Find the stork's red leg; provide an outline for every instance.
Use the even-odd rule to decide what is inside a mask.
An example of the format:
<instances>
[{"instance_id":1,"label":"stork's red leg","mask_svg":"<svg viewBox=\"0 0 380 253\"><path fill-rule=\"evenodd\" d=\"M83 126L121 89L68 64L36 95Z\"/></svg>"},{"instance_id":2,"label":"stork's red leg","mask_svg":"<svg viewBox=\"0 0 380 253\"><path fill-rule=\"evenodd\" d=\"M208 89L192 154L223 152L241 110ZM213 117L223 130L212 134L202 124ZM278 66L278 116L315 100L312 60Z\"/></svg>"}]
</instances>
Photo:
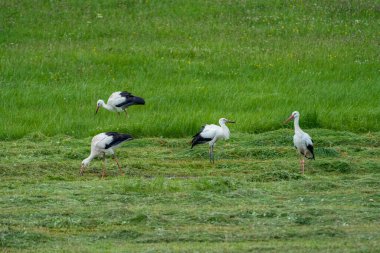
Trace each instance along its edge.
<instances>
[{"instance_id":1,"label":"stork's red leg","mask_svg":"<svg viewBox=\"0 0 380 253\"><path fill-rule=\"evenodd\" d=\"M215 163L214 156L214 146L211 146L212 162L213 163Z\"/></svg>"},{"instance_id":2,"label":"stork's red leg","mask_svg":"<svg viewBox=\"0 0 380 253\"><path fill-rule=\"evenodd\" d=\"M102 161L103 159L103 166L102 173L102 177L103 179L106 175L106 161L105 156L104 154Z\"/></svg>"},{"instance_id":3,"label":"stork's red leg","mask_svg":"<svg viewBox=\"0 0 380 253\"><path fill-rule=\"evenodd\" d=\"M116 157L114 154L113 158L115 161L118 167L120 174L124 176L125 174L122 170L117 158Z\"/></svg>"}]
</instances>

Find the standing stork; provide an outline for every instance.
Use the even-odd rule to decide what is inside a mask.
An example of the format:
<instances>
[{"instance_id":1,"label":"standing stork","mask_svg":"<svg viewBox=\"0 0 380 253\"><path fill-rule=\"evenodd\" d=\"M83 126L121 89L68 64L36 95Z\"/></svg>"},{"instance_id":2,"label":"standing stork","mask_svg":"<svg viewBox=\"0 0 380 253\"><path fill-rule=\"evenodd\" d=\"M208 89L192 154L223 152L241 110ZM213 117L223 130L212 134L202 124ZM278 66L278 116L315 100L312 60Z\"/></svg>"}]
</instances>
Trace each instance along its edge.
<instances>
[{"instance_id":1,"label":"standing stork","mask_svg":"<svg viewBox=\"0 0 380 253\"><path fill-rule=\"evenodd\" d=\"M198 144L209 143L209 152L210 162L214 163L214 146L216 142L220 139L224 139L225 140L229 139L230 135L230 133L229 129L226 125L226 123L236 123L233 121L229 120L225 118L221 118L220 120L219 118L219 126L213 124L209 125L204 125L198 133L193 136L191 149L192 148Z\"/></svg>"},{"instance_id":2,"label":"standing stork","mask_svg":"<svg viewBox=\"0 0 380 253\"><path fill-rule=\"evenodd\" d=\"M298 111L294 111L290 116L284 123L288 123L290 120L294 120L294 129L295 133L293 137L294 145L300 155L300 165L301 173L304 174L304 158L316 160L315 159L313 147L313 142L310 136L300 128L299 123L300 114Z\"/></svg>"},{"instance_id":3,"label":"standing stork","mask_svg":"<svg viewBox=\"0 0 380 253\"><path fill-rule=\"evenodd\" d=\"M131 135L121 133L113 132L104 132L106 133L101 133L97 135L92 138L91 147L91 153L87 158L82 161L80 171L80 175L83 175L84 170L93 159L98 156L102 158L103 164L102 179L105 175L105 168L106 170L105 158L106 154L108 155L112 155L112 157L115 161L119 169L121 175L125 175L121 168L117 158L116 157L113 149L114 149L121 145L122 143L133 139Z\"/></svg>"},{"instance_id":4,"label":"standing stork","mask_svg":"<svg viewBox=\"0 0 380 253\"><path fill-rule=\"evenodd\" d=\"M97 102L97 106L95 114L97 113L100 107L102 107L110 111L119 113L123 111L127 114L127 108L132 105L144 105L145 103L144 99L140 97L135 96L130 93L126 91L122 91L122 92L118 91L111 94L106 104L103 100L98 100Z\"/></svg>"}]
</instances>

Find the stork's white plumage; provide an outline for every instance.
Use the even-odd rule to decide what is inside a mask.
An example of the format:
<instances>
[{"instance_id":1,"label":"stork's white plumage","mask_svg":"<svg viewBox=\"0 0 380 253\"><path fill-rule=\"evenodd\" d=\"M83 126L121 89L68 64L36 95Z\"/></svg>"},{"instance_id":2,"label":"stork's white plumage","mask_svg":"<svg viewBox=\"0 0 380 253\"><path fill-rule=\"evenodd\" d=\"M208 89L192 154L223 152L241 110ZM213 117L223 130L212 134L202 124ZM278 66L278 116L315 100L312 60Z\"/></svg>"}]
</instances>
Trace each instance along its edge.
<instances>
[{"instance_id":1,"label":"stork's white plumage","mask_svg":"<svg viewBox=\"0 0 380 253\"><path fill-rule=\"evenodd\" d=\"M93 137L91 144L91 152L89 156L85 159L82 162L80 171L80 175L83 175L83 171L94 158L98 156L102 158L103 162L103 166L102 177L106 176L105 175L105 156L111 154L117 165L121 174L125 175L124 174L116 157L113 149L114 149L121 145L122 143L133 139L131 135L114 132L108 132L104 133L101 133Z\"/></svg>"},{"instance_id":2,"label":"stork's white plumage","mask_svg":"<svg viewBox=\"0 0 380 253\"><path fill-rule=\"evenodd\" d=\"M293 137L294 145L300 155L301 158L300 163L302 175L304 172L304 157L315 160L313 144L313 142L310 136L300 128L299 123L299 121L300 115L298 111L294 111L290 116L285 122L286 123L290 121L290 120L294 120L294 129L295 133Z\"/></svg>"},{"instance_id":3,"label":"stork's white plumage","mask_svg":"<svg viewBox=\"0 0 380 253\"><path fill-rule=\"evenodd\" d=\"M126 110L129 106L134 105L144 105L145 103L144 99L140 97L134 96L130 93L126 91L122 91L122 92L118 91L111 94L106 104L103 100L98 100L97 103L97 108L95 114L97 113L100 107L102 107L110 111L119 113L123 111L127 114Z\"/></svg>"},{"instance_id":4,"label":"stork's white plumage","mask_svg":"<svg viewBox=\"0 0 380 253\"><path fill-rule=\"evenodd\" d=\"M233 121L229 120L225 118L221 118L220 120L219 118L219 126L212 124L208 125L204 125L198 133L193 136L191 149L192 148L198 144L209 143L209 150L210 162L214 162L214 153L213 151L215 143L220 139L224 139L225 140L229 139L230 135L230 133L229 129L226 125L226 123L236 123Z\"/></svg>"}]
</instances>

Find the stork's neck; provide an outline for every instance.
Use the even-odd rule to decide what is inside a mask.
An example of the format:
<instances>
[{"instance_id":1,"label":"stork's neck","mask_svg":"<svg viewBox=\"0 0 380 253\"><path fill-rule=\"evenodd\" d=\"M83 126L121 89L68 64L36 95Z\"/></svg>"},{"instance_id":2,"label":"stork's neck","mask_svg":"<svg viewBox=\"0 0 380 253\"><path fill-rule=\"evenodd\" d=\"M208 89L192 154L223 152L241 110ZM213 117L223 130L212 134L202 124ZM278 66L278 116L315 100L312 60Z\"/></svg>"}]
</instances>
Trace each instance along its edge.
<instances>
[{"instance_id":1,"label":"stork's neck","mask_svg":"<svg viewBox=\"0 0 380 253\"><path fill-rule=\"evenodd\" d=\"M302 130L299 125L299 117L295 117L297 118L294 118L294 127L295 133L300 132L302 132Z\"/></svg>"},{"instance_id":2,"label":"stork's neck","mask_svg":"<svg viewBox=\"0 0 380 253\"><path fill-rule=\"evenodd\" d=\"M223 131L224 137L226 140L229 139L230 135L230 131L229 129L224 122L220 122L220 125Z\"/></svg>"},{"instance_id":3,"label":"stork's neck","mask_svg":"<svg viewBox=\"0 0 380 253\"><path fill-rule=\"evenodd\" d=\"M111 110L111 112L114 108L110 105L106 104L102 99L101 102L102 107L108 110Z\"/></svg>"},{"instance_id":4,"label":"stork's neck","mask_svg":"<svg viewBox=\"0 0 380 253\"><path fill-rule=\"evenodd\" d=\"M94 159L96 155L92 152L91 153L87 158L82 161L82 165L83 164L86 166Z\"/></svg>"}]
</instances>

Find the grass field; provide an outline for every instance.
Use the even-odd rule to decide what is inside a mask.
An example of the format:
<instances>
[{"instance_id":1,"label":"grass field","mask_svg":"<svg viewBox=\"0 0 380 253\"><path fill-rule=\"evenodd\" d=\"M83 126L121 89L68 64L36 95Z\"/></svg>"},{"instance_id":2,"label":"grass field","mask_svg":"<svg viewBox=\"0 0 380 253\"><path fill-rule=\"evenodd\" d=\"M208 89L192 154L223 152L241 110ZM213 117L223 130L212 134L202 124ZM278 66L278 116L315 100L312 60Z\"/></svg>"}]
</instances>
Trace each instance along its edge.
<instances>
[{"instance_id":1,"label":"grass field","mask_svg":"<svg viewBox=\"0 0 380 253\"><path fill-rule=\"evenodd\" d=\"M0 2L0 238L1 252L336 252L377 252L380 247L380 102L379 48L380 2L376 0L289 0L221 1L215 0L139 1L107 0L85 1L65 0L61 1L16 0ZM83 177L79 176L80 162L89 155L91 136L104 131L119 131L131 134L135 139L116 150L127 176L120 176L112 160L108 160L108 177L100 180L101 161L93 160ZM207 146L190 149L191 136L205 123L216 123L222 116L238 122L231 127L231 140L216 144L216 165L209 164ZM301 111L300 125L312 136L315 143L316 160L307 162L305 175L300 175L298 159L292 145L292 130L281 124L295 110ZM116 90L126 90L146 99L146 105L131 107L127 118L102 110L94 117L96 100L105 99Z\"/></svg>"},{"instance_id":2,"label":"grass field","mask_svg":"<svg viewBox=\"0 0 380 253\"><path fill-rule=\"evenodd\" d=\"M51 138L40 135L32 135L16 141L2 141L1 146L6 147L1 154L0 176L1 229L0 244L5 252L126 252L223 252L259 251L265 252L376 252L380 246L380 196L379 191L380 153L380 134L356 134L319 129L308 131L318 140L316 148L317 159L307 163L305 176L300 175L297 155L291 145L292 131L285 129L256 135L248 134L234 134L230 142L219 142L216 148L216 163L212 166L208 160L207 146L200 146L190 151L187 139L146 138L133 140L120 147L117 153L126 176L119 176L117 168L111 158L107 164L108 177L101 179L101 160L93 160L83 177L79 176L80 161L88 155L90 138L78 139L67 136Z\"/></svg>"},{"instance_id":3,"label":"grass field","mask_svg":"<svg viewBox=\"0 0 380 253\"><path fill-rule=\"evenodd\" d=\"M119 130L142 136L158 137L162 136L185 137L193 133L202 123L215 122L221 117L231 118L237 121L236 130L240 132L253 133L279 129L281 121L295 110L301 111L304 126L363 132L380 130L380 113L379 96L380 92L379 57L379 1L360 0L346 1L341 0L289 1L268 0L248 1L125 1L115 0L83 2L79 1L0 1L0 115L5 124L0 124L0 138L15 139L30 133L41 132L46 135L65 134L83 138L102 131ZM129 122L117 119L110 113L103 111L95 119L94 114L97 99L107 99L112 91L127 90L146 99L146 106L131 108Z\"/></svg>"}]
</instances>

